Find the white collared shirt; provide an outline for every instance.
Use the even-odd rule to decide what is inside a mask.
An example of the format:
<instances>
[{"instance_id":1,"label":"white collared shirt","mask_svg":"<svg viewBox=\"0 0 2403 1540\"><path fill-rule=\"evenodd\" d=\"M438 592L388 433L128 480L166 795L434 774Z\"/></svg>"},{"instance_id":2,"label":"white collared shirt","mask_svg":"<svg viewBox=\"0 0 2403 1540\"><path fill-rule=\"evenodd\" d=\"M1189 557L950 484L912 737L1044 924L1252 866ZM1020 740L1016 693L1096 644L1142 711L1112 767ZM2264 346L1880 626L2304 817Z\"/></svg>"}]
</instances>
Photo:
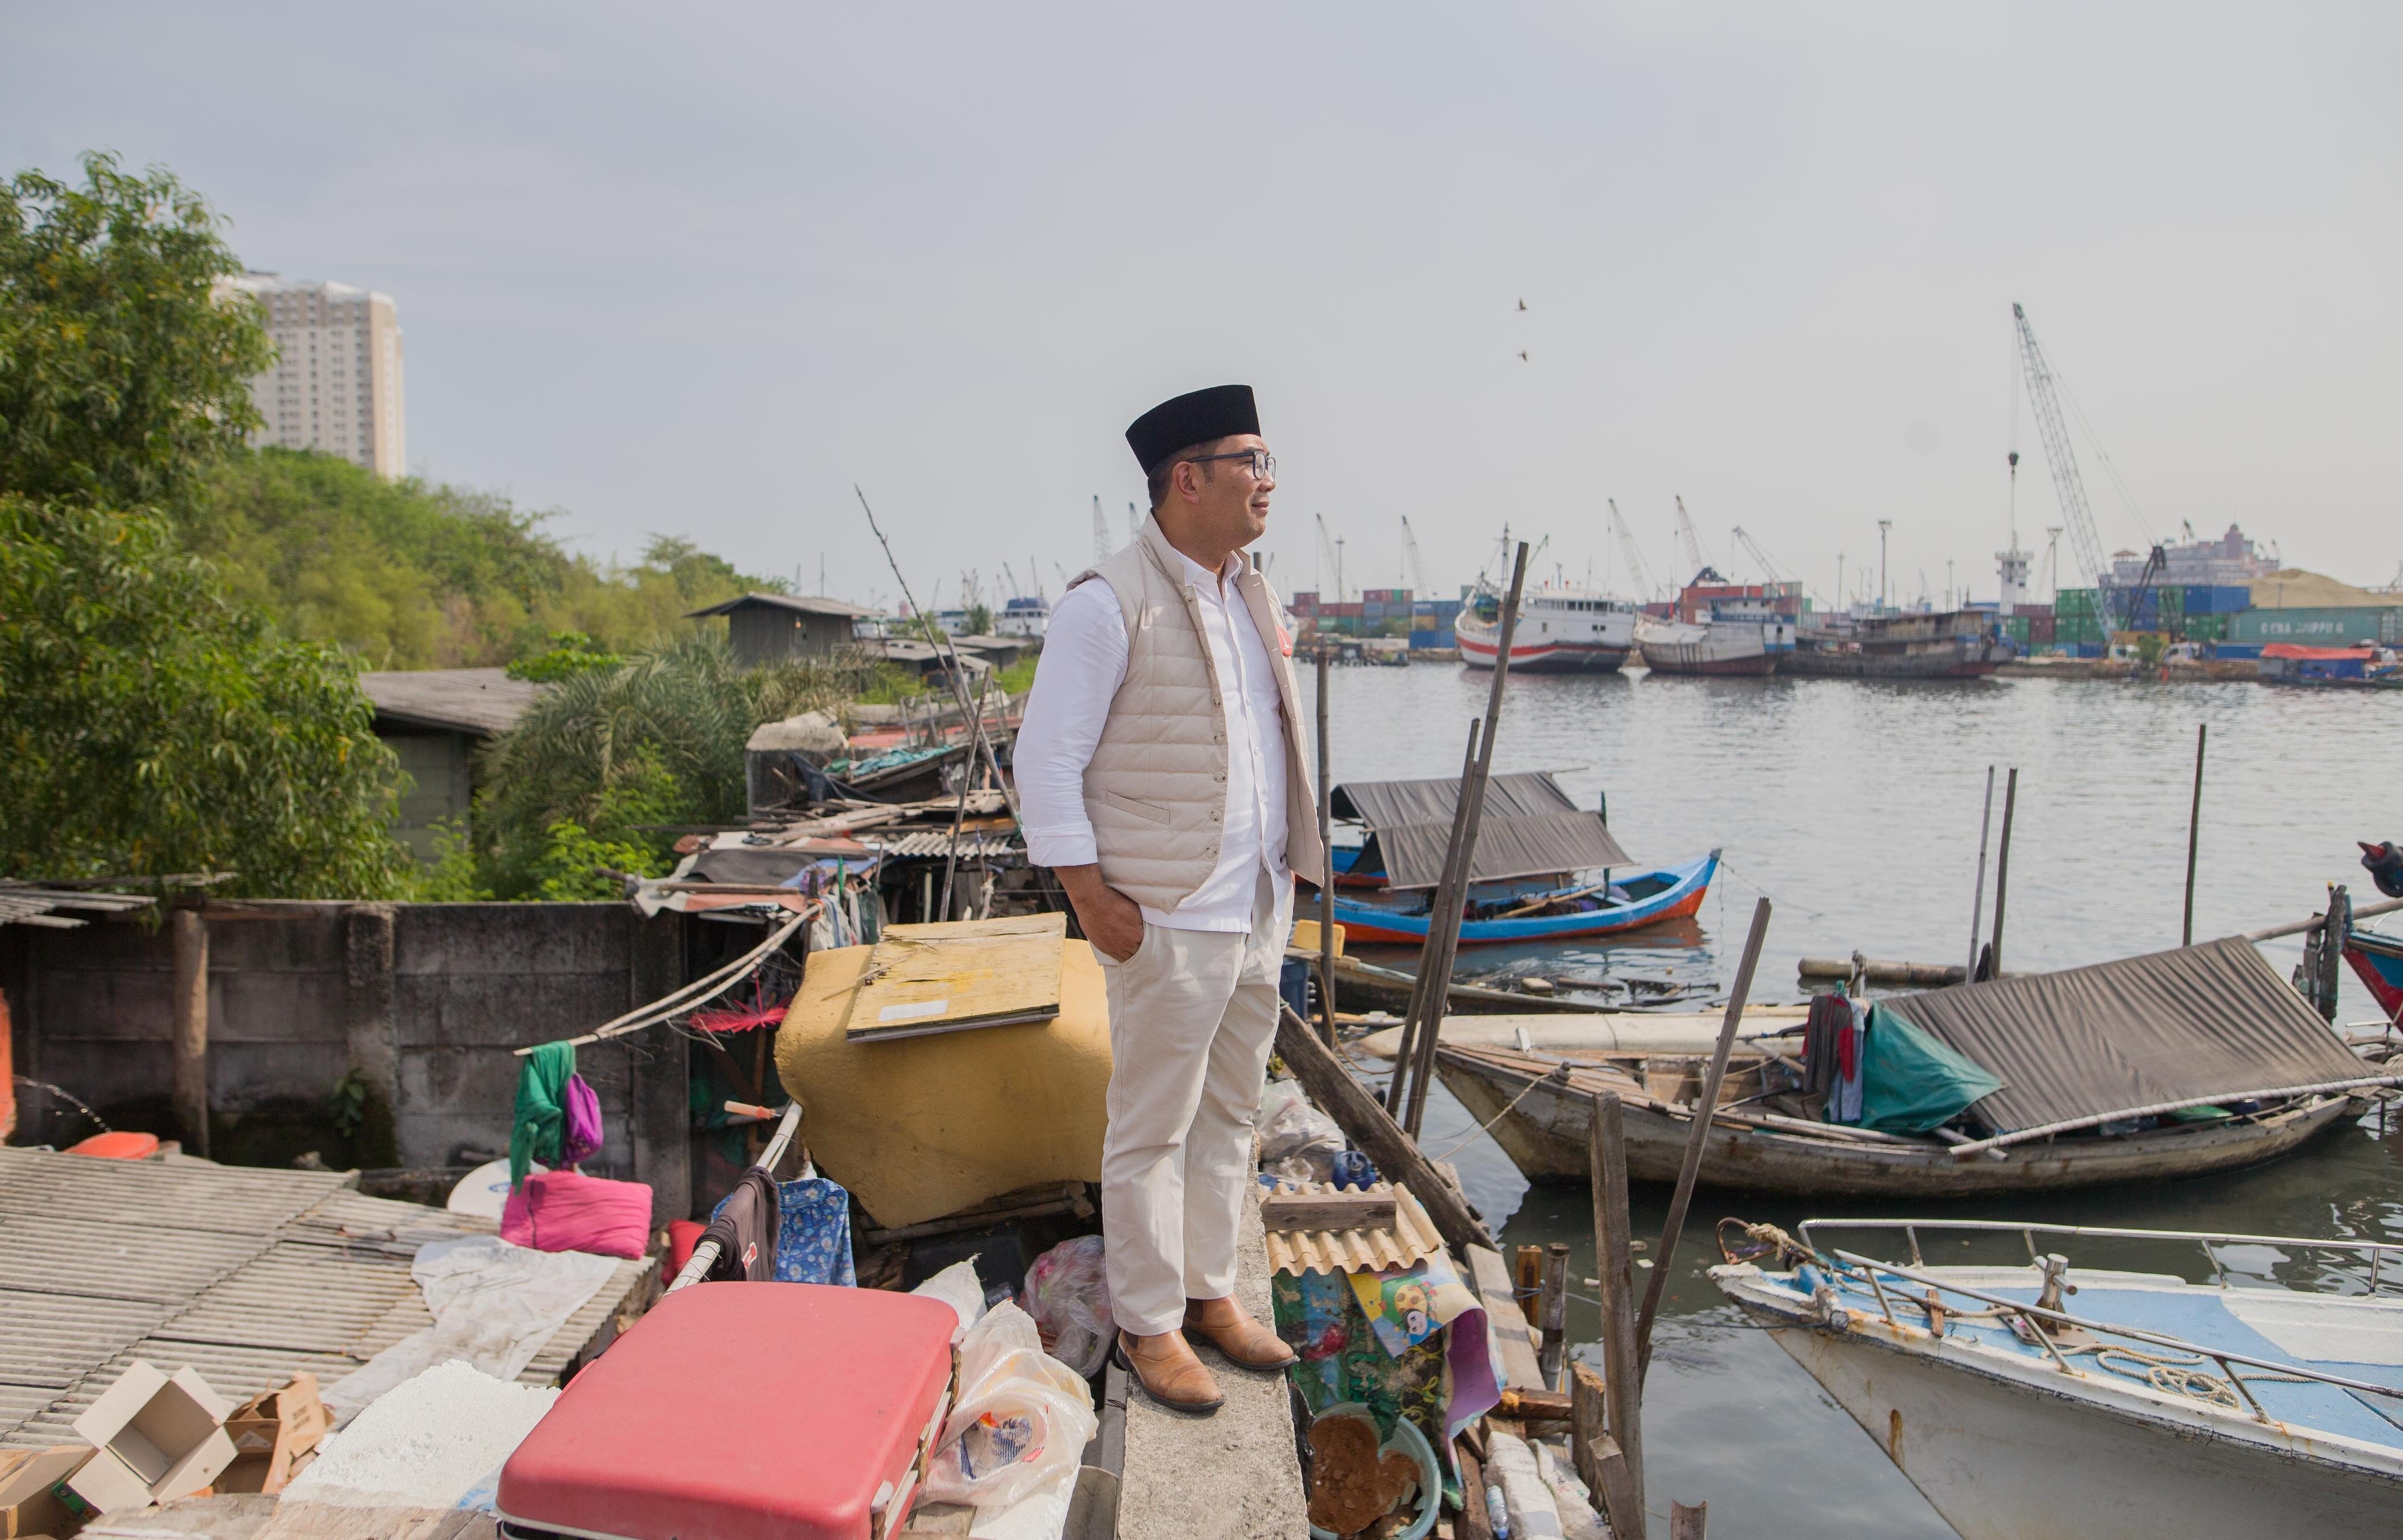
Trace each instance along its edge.
<instances>
[{"instance_id":1,"label":"white collared shirt","mask_svg":"<svg viewBox=\"0 0 2403 1540\"><path fill-rule=\"evenodd\" d=\"M1146 923L1173 929L1249 933L1258 868L1265 867L1273 881L1289 884L1284 710L1271 655L1233 580L1245 560L1239 551L1217 576L1178 552L1183 576L1195 591L1199 615L1221 688L1228 750L1227 798L1218 859L1207 881L1172 914L1143 906ZM1084 776L1126 673L1129 649L1122 611L1107 581L1090 579L1069 590L1052 609L1035 684L1013 754L1015 773L1031 861L1049 867L1087 865L1098 860L1094 835L1083 803Z\"/></svg>"}]
</instances>

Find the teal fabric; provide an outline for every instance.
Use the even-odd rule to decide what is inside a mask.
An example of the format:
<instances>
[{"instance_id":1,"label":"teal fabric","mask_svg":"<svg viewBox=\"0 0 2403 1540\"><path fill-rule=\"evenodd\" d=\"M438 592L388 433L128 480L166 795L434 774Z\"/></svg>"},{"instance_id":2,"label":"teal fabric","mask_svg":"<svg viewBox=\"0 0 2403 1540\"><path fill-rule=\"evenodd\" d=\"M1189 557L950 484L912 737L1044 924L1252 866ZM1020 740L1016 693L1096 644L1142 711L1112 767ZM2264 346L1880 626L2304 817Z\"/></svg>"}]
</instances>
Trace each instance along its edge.
<instances>
[{"instance_id":1,"label":"teal fabric","mask_svg":"<svg viewBox=\"0 0 2403 1540\"><path fill-rule=\"evenodd\" d=\"M1864 1057L1862 1114L1857 1126L1881 1132L1922 1134L1945 1124L1976 1101L2003 1088L2005 1082L1908 1021L1890 1006L1872 1006Z\"/></svg>"},{"instance_id":2,"label":"teal fabric","mask_svg":"<svg viewBox=\"0 0 2403 1540\"><path fill-rule=\"evenodd\" d=\"M550 1166L558 1164L564 1124L566 1087L576 1069L576 1053L573 1044L562 1041L536 1046L526 1059L517 1090L509 1153L511 1191L521 1186L535 1159Z\"/></svg>"}]
</instances>

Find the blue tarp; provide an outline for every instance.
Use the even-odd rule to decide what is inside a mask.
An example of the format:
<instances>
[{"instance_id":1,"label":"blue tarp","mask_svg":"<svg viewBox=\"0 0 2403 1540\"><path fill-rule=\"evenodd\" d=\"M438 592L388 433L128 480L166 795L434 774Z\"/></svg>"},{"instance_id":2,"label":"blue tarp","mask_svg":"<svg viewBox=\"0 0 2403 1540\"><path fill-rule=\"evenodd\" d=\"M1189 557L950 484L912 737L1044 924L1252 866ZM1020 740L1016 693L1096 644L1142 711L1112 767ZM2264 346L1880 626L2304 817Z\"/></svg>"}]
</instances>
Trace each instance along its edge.
<instances>
[{"instance_id":1,"label":"blue tarp","mask_svg":"<svg viewBox=\"0 0 2403 1540\"><path fill-rule=\"evenodd\" d=\"M1973 1103L2003 1088L2005 1082L1904 1019L1889 1004L1872 1006L1864 1053L1862 1112L1858 1126L1879 1131L1920 1135L1947 1123Z\"/></svg>"}]
</instances>

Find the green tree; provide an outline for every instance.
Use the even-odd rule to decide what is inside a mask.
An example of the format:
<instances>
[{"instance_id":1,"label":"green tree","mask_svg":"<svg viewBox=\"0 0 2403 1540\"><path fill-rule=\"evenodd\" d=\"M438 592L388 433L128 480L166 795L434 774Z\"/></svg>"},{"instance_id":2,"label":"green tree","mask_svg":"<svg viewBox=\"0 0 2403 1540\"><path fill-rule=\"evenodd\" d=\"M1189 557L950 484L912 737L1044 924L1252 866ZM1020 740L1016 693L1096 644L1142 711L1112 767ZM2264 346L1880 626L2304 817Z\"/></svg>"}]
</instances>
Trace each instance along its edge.
<instances>
[{"instance_id":1,"label":"green tree","mask_svg":"<svg viewBox=\"0 0 2403 1540\"><path fill-rule=\"evenodd\" d=\"M615 670L579 673L554 685L488 753L481 840L490 887L503 897L539 896L579 880L571 867L583 852L607 846L611 854L593 863L646 874L665 869L674 838L651 825L740 823L747 813L743 746L756 726L854 699L876 675L868 665L802 660L746 671L736 664L722 634L688 632Z\"/></svg>"},{"instance_id":2,"label":"green tree","mask_svg":"<svg viewBox=\"0 0 2403 1540\"><path fill-rule=\"evenodd\" d=\"M243 270L204 202L161 168L129 175L113 156L96 152L83 157L84 182L79 187L29 169L0 186L0 489L42 500L119 507L180 504L217 459L238 447L259 423L247 382L272 363L273 350L251 300L218 285Z\"/></svg>"},{"instance_id":3,"label":"green tree","mask_svg":"<svg viewBox=\"0 0 2403 1540\"><path fill-rule=\"evenodd\" d=\"M554 633L581 632L603 653L629 654L699 627L683 616L743 591L780 588L778 581L747 575L687 541L654 536L640 563L624 567L566 551L543 530L549 514L520 510L499 496L410 479L390 482L337 456L269 448L225 461L178 520L189 548L210 558L236 596L262 606L296 637L340 644L382 669L502 665L551 653Z\"/></svg>"},{"instance_id":4,"label":"green tree","mask_svg":"<svg viewBox=\"0 0 2403 1540\"><path fill-rule=\"evenodd\" d=\"M226 891L285 897L382 897L398 892L406 855L391 834L393 757L372 732L372 712L356 686L355 661L332 648L282 639L259 612L226 600L205 562L176 551L164 518L0 495L0 874L50 880L229 869L241 875Z\"/></svg>"}]
</instances>

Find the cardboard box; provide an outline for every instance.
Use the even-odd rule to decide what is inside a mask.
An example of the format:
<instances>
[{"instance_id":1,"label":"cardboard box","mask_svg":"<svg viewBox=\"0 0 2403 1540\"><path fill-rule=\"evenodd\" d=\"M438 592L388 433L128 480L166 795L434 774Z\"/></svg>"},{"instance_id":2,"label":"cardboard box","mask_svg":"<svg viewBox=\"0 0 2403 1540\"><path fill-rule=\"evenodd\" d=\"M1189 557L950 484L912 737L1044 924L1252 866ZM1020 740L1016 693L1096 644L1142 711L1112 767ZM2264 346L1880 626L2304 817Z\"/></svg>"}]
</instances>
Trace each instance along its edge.
<instances>
[{"instance_id":1,"label":"cardboard box","mask_svg":"<svg viewBox=\"0 0 2403 1540\"><path fill-rule=\"evenodd\" d=\"M303 1372L284 1385L260 1393L235 1409L224 1424L236 1450L236 1458L215 1484L218 1491L279 1493L322 1441L329 1422L313 1375Z\"/></svg>"},{"instance_id":2,"label":"cardboard box","mask_svg":"<svg viewBox=\"0 0 2403 1540\"><path fill-rule=\"evenodd\" d=\"M76 1511L61 1499L57 1489L94 1453L88 1445L69 1444L49 1449L0 1450L0 1540L20 1540L38 1534L63 1538L82 1522Z\"/></svg>"},{"instance_id":3,"label":"cardboard box","mask_svg":"<svg viewBox=\"0 0 2403 1540\"><path fill-rule=\"evenodd\" d=\"M189 1365L169 1375L139 1358L73 1424L76 1433L93 1447L95 1453L66 1483L66 1491L98 1512L107 1514L190 1494L208 1485L235 1459L234 1444L222 1424L232 1405L215 1394Z\"/></svg>"}]
</instances>

